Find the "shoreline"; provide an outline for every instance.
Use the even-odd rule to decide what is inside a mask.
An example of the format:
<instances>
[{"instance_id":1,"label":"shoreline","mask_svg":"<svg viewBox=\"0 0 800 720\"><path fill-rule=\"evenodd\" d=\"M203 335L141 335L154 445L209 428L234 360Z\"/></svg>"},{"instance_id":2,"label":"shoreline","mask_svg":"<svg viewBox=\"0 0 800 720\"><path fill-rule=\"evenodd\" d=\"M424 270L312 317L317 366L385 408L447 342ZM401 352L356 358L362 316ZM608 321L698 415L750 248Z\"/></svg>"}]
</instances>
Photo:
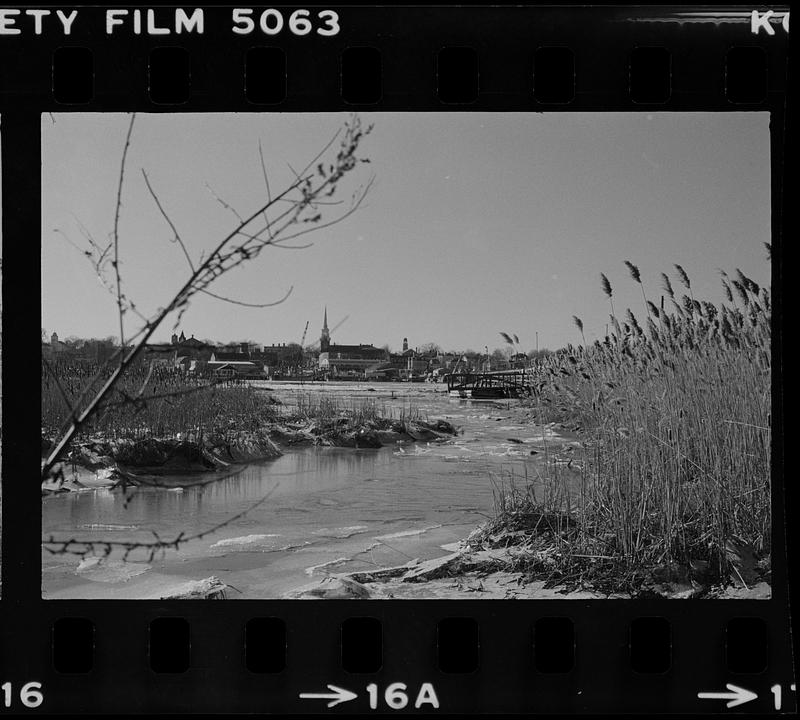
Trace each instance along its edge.
<instances>
[{"instance_id":1,"label":"shoreline","mask_svg":"<svg viewBox=\"0 0 800 720\"><path fill-rule=\"evenodd\" d=\"M539 532L528 522L531 508L480 524L465 538L441 547L447 554L369 570L337 573L327 572L324 576L275 596L299 599L405 598L540 599L627 599L638 598L663 599L763 599L771 596L768 558L742 576L743 568L733 569L740 577L710 579L702 567L674 565L639 568L636 588L625 587L624 573L607 558L580 560L574 576L566 577L556 563L552 534ZM384 429L376 429L373 423L334 423L333 433L322 430L313 419L285 418L260 432L280 455L282 445L294 449L313 446L364 448L395 446L417 442L443 442L457 435L457 430L444 421L388 421ZM43 494L117 487L120 482L114 468L90 446L85 465L75 464L75 479L62 480L60 489L43 488ZM224 582L213 576L203 578L203 562L196 563L202 579L184 578L185 582L205 583L207 597L240 597L234 588L229 592ZM164 483L158 473L138 478L127 469L128 481L179 492L193 484L189 478L176 485ZM197 485L217 480L211 475L223 472L231 463L195 471ZM513 413L522 422L531 420L531 408L517 404ZM554 424L570 431L576 429L567 417ZM256 463L276 456L244 459L240 464ZM553 464L573 463L560 458L553 451ZM562 546L566 555L570 552L567 539ZM186 440L168 440L177 447ZM161 576L167 585L173 575ZM551 525L565 520L550 518ZM167 470L179 475L173 464ZM234 563L250 564L238 559Z\"/></svg>"},{"instance_id":2,"label":"shoreline","mask_svg":"<svg viewBox=\"0 0 800 720\"><path fill-rule=\"evenodd\" d=\"M424 560L416 558L401 564L337 573L327 571L324 566L335 566L338 561L332 560L310 569L323 571L325 575L299 583L278 568L263 588L268 594L253 595L220 578L212 565L219 560L216 556L195 559L167 568L143 561L123 561L88 555L61 577L60 587L52 588L44 597L52 599L82 598L177 599L392 600L504 599L529 600L616 600L649 599L689 600L716 599L770 599L772 586L763 579L743 587L714 585L701 588L690 582L665 582L642 593L602 590L587 584L582 586L531 575L513 568L524 553L512 548L487 549L469 546L468 538L440 546L443 554ZM258 574L261 556L257 551L227 554L226 568ZM70 588L81 589L74 596Z\"/></svg>"},{"instance_id":3,"label":"shoreline","mask_svg":"<svg viewBox=\"0 0 800 720\"><path fill-rule=\"evenodd\" d=\"M443 442L457 435L459 430L445 420L430 422L419 419L397 420L389 418L352 422L346 417L336 418L330 427L310 419L287 418L267 423L254 430L231 428L203 433L198 437L193 433L181 434L177 437L147 437L137 440L128 439L112 440L99 436L74 443L66 459L61 461L51 479L42 483L42 496L106 487L114 489L118 486L139 485L174 487L166 478L170 476L197 476L197 485L213 481L207 478L211 474L273 459L283 454L282 445L294 448L316 446L362 449L374 449L406 443L425 442ZM50 442L42 433L42 453L46 452Z\"/></svg>"},{"instance_id":4,"label":"shoreline","mask_svg":"<svg viewBox=\"0 0 800 720\"><path fill-rule=\"evenodd\" d=\"M374 570L331 574L283 595L287 599L562 599L574 600L607 599L627 600L636 599L771 599L771 584L760 577L750 584L703 585L686 573L675 572L671 578L656 577L639 592L632 593L612 589L602 590L589 584L568 583L558 579L538 578L513 567L524 558L525 552L512 547L489 548L471 544L470 539L480 534L483 526L479 526L465 539L442 547L448 554L426 560L415 559L403 564L378 568Z\"/></svg>"}]
</instances>

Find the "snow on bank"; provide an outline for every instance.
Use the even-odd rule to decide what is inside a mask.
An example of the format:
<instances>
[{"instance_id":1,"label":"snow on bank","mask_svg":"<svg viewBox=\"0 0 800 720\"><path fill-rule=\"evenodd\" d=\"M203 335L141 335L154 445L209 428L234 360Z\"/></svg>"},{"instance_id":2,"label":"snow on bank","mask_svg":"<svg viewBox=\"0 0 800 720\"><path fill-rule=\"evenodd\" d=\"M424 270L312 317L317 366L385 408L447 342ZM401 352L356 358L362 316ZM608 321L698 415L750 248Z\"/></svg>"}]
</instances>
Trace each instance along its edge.
<instances>
[{"instance_id":1,"label":"snow on bank","mask_svg":"<svg viewBox=\"0 0 800 720\"><path fill-rule=\"evenodd\" d=\"M364 533L370 528L365 525L353 525L355 526L350 526L335 528L320 528L312 532L311 534L341 539L346 539L354 535Z\"/></svg>"},{"instance_id":2,"label":"snow on bank","mask_svg":"<svg viewBox=\"0 0 800 720\"><path fill-rule=\"evenodd\" d=\"M148 600L189 599L225 599L229 587L216 576L212 576L201 580L188 581L163 588L139 599Z\"/></svg>"},{"instance_id":3,"label":"snow on bank","mask_svg":"<svg viewBox=\"0 0 800 720\"><path fill-rule=\"evenodd\" d=\"M282 536L278 534L252 534L246 536L236 537L220 540L210 546L209 550L261 551L277 549L277 543L274 539Z\"/></svg>"},{"instance_id":4,"label":"snow on bank","mask_svg":"<svg viewBox=\"0 0 800 720\"><path fill-rule=\"evenodd\" d=\"M386 540L412 536L424 534L426 532L443 527L440 523L435 525L429 526L423 528L406 530L384 535L374 537L377 540Z\"/></svg>"},{"instance_id":5,"label":"snow on bank","mask_svg":"<svg viewBox=\"0 0 800 720\"><path fill-rule=\"evenodd\" d=\"M151 566L145 563L139 563L128 561L112 560L102 557L91 556L83 558L77 567L75 573L86 579L97 582L110 583L126 582L132 578L151 570Z\"/></svg>"},{"instance_id":6,"label":"snow on bank","mask_svg":"<svg viewBox=\"0 0 800 720\"><path fill-rule=\"evenodd\" d=\"M317 570L333 566L345 564L351 560L347 557L341 557L326 562L311 566L305 569L305 575L313 576Z\"/></svg>"}]
</instances>

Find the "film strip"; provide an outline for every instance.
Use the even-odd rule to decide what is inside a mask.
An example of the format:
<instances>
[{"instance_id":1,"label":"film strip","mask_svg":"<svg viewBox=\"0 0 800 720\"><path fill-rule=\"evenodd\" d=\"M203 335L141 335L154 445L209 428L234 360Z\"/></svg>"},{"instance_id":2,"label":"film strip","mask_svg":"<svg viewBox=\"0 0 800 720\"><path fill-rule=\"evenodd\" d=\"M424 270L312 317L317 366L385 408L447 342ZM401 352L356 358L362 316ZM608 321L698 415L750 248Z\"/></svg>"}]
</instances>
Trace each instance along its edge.
<instances>
[{"instance_id":1,"label":"film strip","mask_svg":"<svg viewBox=\"0 0 800 720\"><path fill-rule=\"evenodd\" d=\"M0 7L0 94L3 266L2 584L0 707L4 713L298 712L586 713L797 712L788 581L795 491L783 481L783 308L789 12L787 7L688 7L133 6ZM307 259L225 285L225 274L279 246L302 249ZM369 344L339 345L335 311L354 318ZM727 296L698 295L721 265ZM386 346L403 328L431 347ZM305 250L305 240L327 235L341 249ZM32 339L36 314L41 316L41 376ZM224 346L237 335L259 334L259 345ZM217 279L224 310L203 304ZM469 328L492 328L483 354ZM286 276L303 300L281 303ZM549 327L547 316L568 320L570 338ZM637 310L623 317L627 281ZM502 331L513 317L529 338ZM40 489L29 482L39 458ZM252 420L273 428L266 439Z\"/></svg>"}]
</instances>

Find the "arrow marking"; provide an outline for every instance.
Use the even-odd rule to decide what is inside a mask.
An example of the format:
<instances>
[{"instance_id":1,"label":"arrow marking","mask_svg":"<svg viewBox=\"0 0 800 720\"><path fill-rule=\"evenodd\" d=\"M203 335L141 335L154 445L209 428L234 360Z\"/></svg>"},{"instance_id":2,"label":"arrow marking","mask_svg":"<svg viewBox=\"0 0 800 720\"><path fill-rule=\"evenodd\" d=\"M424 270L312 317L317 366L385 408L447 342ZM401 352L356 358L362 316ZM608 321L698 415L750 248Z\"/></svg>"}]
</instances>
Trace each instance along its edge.
<instances>
[{"instance_id":1,"label":"arrow marking","mask_svg":"<svg viewBox=\"0 0 800 720\"><path fill-rule=\"evenodd\" d=\"M739 687L732 684L725 684L729 692L703 692L696 694L699 699L719 699L728 700L726 707L730 708L752 701L758 697L756 693Z\"/></svg>"},{"instance_id":2,"label":"arrow marking","mask_svg":"<svg viewBox=\"0 0 800 720\"><path fill-rule=\"evenodd\" d=\"M328 709L342 702L347 702L356 698L357 694L330 684L326 686L331 693L302 693L298 696L302 699L324 699L331 700L327 704Z\"/></svg>"}]
</instances>

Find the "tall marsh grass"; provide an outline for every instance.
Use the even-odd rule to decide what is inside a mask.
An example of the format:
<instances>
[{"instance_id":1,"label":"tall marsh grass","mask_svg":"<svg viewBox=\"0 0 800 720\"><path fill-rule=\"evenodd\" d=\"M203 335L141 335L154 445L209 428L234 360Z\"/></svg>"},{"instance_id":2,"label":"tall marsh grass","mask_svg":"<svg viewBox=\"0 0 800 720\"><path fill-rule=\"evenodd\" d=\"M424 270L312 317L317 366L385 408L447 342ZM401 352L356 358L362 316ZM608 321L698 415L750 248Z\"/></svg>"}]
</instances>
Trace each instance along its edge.
<instances>
[{"instance_id":1,"label":"tall marsh grass","mask_svg":"<svg viewBox=\"0 0 800 720\"><path fill-rule=\"evenodd\" d=\"M295 404L279 405L267 392L236 383L215 384L204 378L194 378L176 370L162 367L151 368L143 361L126 371L113 394L94 418L88 432L109 439L135 439L201 435L205 432L251 430L264 427L278 420L311 421L324 430L334 430L344 417L350 425L382 429L393 424L425 419L414 406L395 409L370 398L346 400L311 394L298 395ZM110 369L76 361L54 361L49 368L42 364L42 431L50 438L69 420L72 408L86 387L98 388L108 376Z\"/></svg>"},{"instance_id":2,"label":"tall marsh grass","mask_svg":"<svg viewBox=\"0 0 800 720\"><path fill-rule=\"evenodd\" d=\"M402 423L428 419L415 406L411 405L395 408L371 398L353 398L348 400L316 394L299 394L294 404L285 406L284 412L298 419L316 422L321 427L332 427L340 420L344 418L350 423L357 426L383 427L398 422Z\"/></svg>"},{"instance_id":3,"label":"tall marsh grass","mask_svg":"<svg viewBox=\"0 0 800 720\"><path fill-rule=\"evenodd\" d=\"M151 368L145 361L127 370L112 395L94 419L88 432L100 434L109 439L140 439L146 437L171 437L229 429L253 429L273 418L276 412L267 395L240 385L218 385L201 378L194 378L168 368ZM52 372L43 365L41 407L43 433L52 435L69 419L72 408L85 388L99 386L110 373L92 364L67 361L50 362Z\"/></svg>"},{"instance_id":4,"label":"tall marsh grass","mask_svg":"<svg viewBox=\"0 0 800 720\"><path fill-rule=\"evenodd\" d=\"M694 297L689 276L681 266L675 266L676 280L664 274L660 307L647 298L637 267L626 261L632 280L642 286L643 306L638 315L628 309L622 318L614 314L611 283L601 275L601 287L611 304L610 335L587 345L579 317L573 318L583 341L543 359L536 368L533 401L542 419L567 412L581 429L583 459L579 491L568 494L571 516L580 520L570 538L571 553L617 557L627 568L705 560L722 576L727 576L729 543L748 545L757 555L768 556L771 550L770 477L771 417L771 293L737 270L734 276L722 275L727 301L717 305ZM538 503L530 495L522 494L515 505ZM563 512L563 493L558 502Z\"/></svg>"}]
</instances>

